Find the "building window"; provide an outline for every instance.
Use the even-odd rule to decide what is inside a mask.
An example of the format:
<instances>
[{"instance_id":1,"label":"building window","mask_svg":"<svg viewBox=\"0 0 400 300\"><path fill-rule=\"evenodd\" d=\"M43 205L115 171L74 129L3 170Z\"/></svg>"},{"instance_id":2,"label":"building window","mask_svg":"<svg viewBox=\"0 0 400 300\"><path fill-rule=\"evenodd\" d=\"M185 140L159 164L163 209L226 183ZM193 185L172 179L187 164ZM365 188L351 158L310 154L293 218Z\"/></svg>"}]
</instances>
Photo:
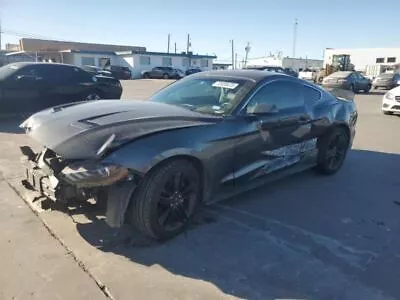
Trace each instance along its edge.
<instances>
[{"instance_id":1,"label":"building window","mask_svg":"<svg viewBox=\"0 0 400 300\"><path fill-rule=\"evenodd\" d=\"M387 59L387 63L395 63L396 61L396 57L388 57Z\"/></svg>"},{"instance_id":2,"label":"building window","mask_svg":"<svg viewBox=\"0 0 400 300\"><path fill-rule=\"evenodd\" d=\"M151 63L150 56L140 56L140 65L150 65Z\"/></svg>"},{"instance_id":3,"label":"building window","mask_svg":"<svg viewBox=\"0 0 400 300\"><path fill-rule=\"evenodd\" d=\"M165 66L171 66L172 64L172 58L170 57L163 57L162 60L162 65Z\"/></svg>"},{"instance_id":4,"label":"building window","mask_svg":"<svg viewBox=\"0 0 400 300\"><path fill-rule=\"evenodd\" d=\"M196 60L192 60L192 64L193 66L197 66L197 61Z\"/></svg>"},{"instance_id":5,"label":"building window","mask_svg":"<svg viewBox=\"0 0 400 300\"><path fill-rule=\"evenodd\" d=\"M384 63L384 58L376 58L376 63Z\"/></svg>"},{"instance_id":6,"label":"building window","mask_svg":"<svg viewBox=\"0 0 400 300\"><path fill-rule=\"evenodd\" d=\"M201 67L208 67L209 65L209 61L207 59L203 59L202 61L201 59Z\"/></svg>"},{"instance_id":7,"label":"building window","mask_svg":"<svg viewBox=\"0 0 400 300\"><path fill-rule=\"evenodd\" d=\"M182 66L186 67L189 66L189 59L187 57L183 57L185 58L182 58Z\"/></svg>"},{"instance_id":8,"label":"building window","mask_svg":"<svg viewBox=\"0 0 400 300\"><path fill-rule=\"evenodd\" d=\"M110 58L106 57L102 57L98 59L98 63L100 63L97 65L101 68L104 68L110 65L111 65L111 61Z\"/></svg>"},{"instance_id":9,"label":"building window","mask_svg":"<svg viewBox=\"0 0 400 300\"><path fill-rule=\"evenodd\" d=\"M95 66L95 58L93 57L82 57L81 60L81 65L83 66L87 65L88 66Z\"/></svg>"}]
</instances>

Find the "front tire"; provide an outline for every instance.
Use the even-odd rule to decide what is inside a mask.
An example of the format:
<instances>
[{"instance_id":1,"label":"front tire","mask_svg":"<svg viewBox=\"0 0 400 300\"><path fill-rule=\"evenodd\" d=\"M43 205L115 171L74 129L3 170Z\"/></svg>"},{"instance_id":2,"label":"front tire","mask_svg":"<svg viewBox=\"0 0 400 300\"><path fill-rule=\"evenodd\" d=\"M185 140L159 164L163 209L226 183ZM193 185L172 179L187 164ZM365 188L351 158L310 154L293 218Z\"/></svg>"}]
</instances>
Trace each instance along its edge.
<instances>
[{"instance_id":1,"label":"front tire","mask_svg":"<svg viewBox=\"0 0 400 300\"><path fill-rule=\"evenodd\" d=\"M336 127L327 134L318 140L318 149L319 147L316 170L320 173L326 175L330 175L334 174L339 171L342 166L348 151L350 142L350 138L347 130L341 127Z\"/></svg>"},{"instance_id":2,"label":"front tire","mask_svg":"<svg viewBox=\"0 0 400 300\"><path fill-rule=\"evenodd\" d=\"M163 77L163 79L169 79L169 75L168 74L164 74Z\"/></svg>"},{"instance_id":3,"label":"front tire","mask_svg":"<svg viewBox=\"0 0 400 300\"><path fill-rule=\"evenodd\" d=\"M200 175L195 166L185 159L174 159L160 166L145 178L134 197L132 205L132 220L137 229L146 235L159 240L164 240L169 239L183 232L187 227L189 221L193 216L200 201L201 190Z\"/></svg>"},{"instance_id":4,"label":"front tire","mask_svg":"<svg viewBox=\"0 0 400 300\"><path fill-rule=\"evenodd\" d=\"M394 113L390 111L386 111L382 110L383 114L386 115L391 115Z\"/></svg>"}]
</instances>

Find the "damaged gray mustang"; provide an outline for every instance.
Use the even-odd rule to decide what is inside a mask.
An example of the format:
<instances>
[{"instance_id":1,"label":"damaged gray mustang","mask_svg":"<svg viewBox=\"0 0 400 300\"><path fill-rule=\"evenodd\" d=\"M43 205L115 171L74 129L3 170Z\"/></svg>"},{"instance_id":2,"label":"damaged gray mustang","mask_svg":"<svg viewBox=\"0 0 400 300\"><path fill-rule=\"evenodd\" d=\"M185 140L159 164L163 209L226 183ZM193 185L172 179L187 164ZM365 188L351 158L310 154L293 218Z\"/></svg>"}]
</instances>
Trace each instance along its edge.
<instances>
[{"instance_id":1,"label":"damaged gray mustang","mask_svg":"<svg viewBox=\"0 0 400 300\"><path fill-rule=\"evenodd\" d=\"M119 227L128 220L144 234L159 240L167 239L183 232L199 205L213 202L281 177L313 167L322 174L334 174L340 169L354 138L357 119L357 112L353 100L338 97L314 84L287 75L253 70L232 70L203 72L188 76L155 93L148 101L112 101L104 100L62 105L41 111L33 115L21 124L28 135L44 146L44 150L37 154L28 146L21 147L27 167L25 185L51 200L64 202L93 200L106 203L106 222L113 227Z\"/></svg>"}]
</instances>

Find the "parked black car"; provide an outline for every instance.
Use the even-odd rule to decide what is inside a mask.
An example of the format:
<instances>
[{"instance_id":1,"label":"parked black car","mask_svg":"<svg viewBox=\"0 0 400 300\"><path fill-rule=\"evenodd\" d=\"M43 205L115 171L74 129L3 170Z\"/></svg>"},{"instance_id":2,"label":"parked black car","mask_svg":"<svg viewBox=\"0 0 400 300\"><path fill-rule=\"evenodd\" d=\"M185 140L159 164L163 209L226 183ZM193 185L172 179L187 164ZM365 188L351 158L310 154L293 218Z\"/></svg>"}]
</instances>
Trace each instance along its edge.
<instances>
[{"instance_id":1,"label":"parked black car","mask_svg":"<svg viewBox=\"0 0 400 300\"><path fill-rule=\"evenodd\" d=\"M120 82L114 78L102 76L94 76L78 67L70 65L50 63L11 63L0 68L0 109L1 113L10 113L35 112L45 108L66 103L86 100L107 99L120 99L122 92L122 88Z\"/></svg>"},{"instance_id":2,"label":"parked black car","mask_svg":"<svg viewBox=\"0 0 400 300\"><path fill-rule=\"evenodd\" d=\"M155 67L150 70L151 71L146 71L142 72L142 76L143 78L164 79L180 79L184 77L186 75L181 70L170 67Z\"/></svg>"},{"instance_id":3,"label":"parked black car","mask_svg":"<svg viewBox=\"0 0 400 300\"><path fill-rule=\"evenodd\" d=\"M102 202L107 201L106 221L112 226L120 226L126 218L131 220L140 231L156 239L170 238L183 231L199 205L209 203L235 194L277 178L314 167L322 174L335 174L341 167L355 135L357 112L353 101L338 98L318 86L287 75L249 70L203 72L189 76L172 84L156 93L147 101L106 101L92 102L42 111L27 119L21 126L27 130L27 134L45 146L46 150L36 155L27 145L21 148L28 162L26 186L37 190L50 199L67 202L72 199L85 199L93 197Z\"/></svg>"},{"instance_id":4,"label":"parked black car","mask_svg":"<svg viewBox=\"0 0 400 300\"><path fill-rule=\"evenodd\" d=\"M107 71L111 72L112 76L113 77L120 80L127 80L132 79L132 75L131 71L128 67L111 65L108 65L104 67L104 70Z\"/></svg>"},{"instance_id":5,"label":"parked black car","mask_svg":"<svg viewBox=\"0 0 400 300\"><path fill-rule=\"evenodd\" d=\"M190 75L196 73L202 72L203 71L199 68L189 68L191 69L187 69L185 72L186 75Z\"/></svg>"},{"instance_id":6,"label":"parked black car","mask_svg":"<svg viewBox=\"0 0 400 300\"><path fill-rule=\"evenodd\" d=\"M379 75L373 80L372 84L373 88L377 89L380 88L391 89L396 87L400 85L400 73L384 73Z\"/></svg>"},{"instance_id":7,"label":"parked black car","mask_svg":"<svg viewBox=\"0 0 400 300\"><path fill-rule=\"evenodd\" d=\"M82 67L84 70L94 75L100 75L104 76L113 77L113 75L111 71L108 71L96 66L95 66L86 65Z\"/></svg>"},{"instance_id":8,"label":"parked black car","mask_svg":"<svg viewBox=\"0 0 400 300\"><path fill-rule=\"evenodd\" d=\"M367 93L369 92L372 86L371 80L365 77L358 72L352 71L339 71L329 75L324 78L322 82L322 86L329 88L338 88L352 91L356 93L360 92L361 90Z\"/></svg>"}]
</instances>

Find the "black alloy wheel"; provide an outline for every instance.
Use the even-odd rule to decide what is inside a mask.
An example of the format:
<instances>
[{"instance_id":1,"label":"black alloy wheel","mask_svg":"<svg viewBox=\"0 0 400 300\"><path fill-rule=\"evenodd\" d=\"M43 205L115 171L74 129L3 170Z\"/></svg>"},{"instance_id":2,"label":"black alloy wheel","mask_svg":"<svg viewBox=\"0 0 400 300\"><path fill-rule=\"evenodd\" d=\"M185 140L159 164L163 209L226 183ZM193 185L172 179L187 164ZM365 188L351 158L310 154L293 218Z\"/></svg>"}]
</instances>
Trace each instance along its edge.
<instances>
[{"instance_id":1,"label":"black alloy wheel","mask_svg":"<svg viewBox=\"0 0 400 300\"><path fill-rule=\"evenodd\" d=\"M336 173L342 166L348 151L349 147L349 136L346 130L342 127L338 127L333 129L330 133L320 139L319 144L319 149L317 165L317 169L320 173L324 174L329 175Z\"/></svg>"},{"instance_id":2,"label":"black alloy wheel","mask_svg":"<svg viewBox=\"0 0 400 300\"><path fill-rule=\"evenodd\" d=\"M139 186L138 191L134 196L132 207L132 220L135 226L143 233L156 239L161 240L172 238L187 229L189 223L200 201L200 176L198 171L191 162L183 159L177 159L166 163L152 172L146 180Z\"/></svg>"}]
</instances>

